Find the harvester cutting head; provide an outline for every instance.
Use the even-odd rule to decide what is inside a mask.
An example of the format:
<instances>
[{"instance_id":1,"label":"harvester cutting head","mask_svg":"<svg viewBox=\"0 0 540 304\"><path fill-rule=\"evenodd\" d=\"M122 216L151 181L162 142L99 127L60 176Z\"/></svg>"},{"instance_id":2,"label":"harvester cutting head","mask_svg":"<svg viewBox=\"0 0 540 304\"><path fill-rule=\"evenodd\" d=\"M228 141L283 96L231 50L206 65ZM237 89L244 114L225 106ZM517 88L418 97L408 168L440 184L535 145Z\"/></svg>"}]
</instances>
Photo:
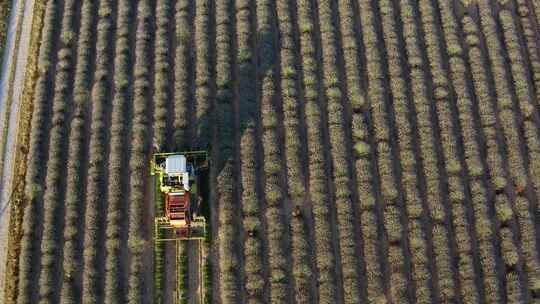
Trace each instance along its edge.
<instances>
[{"instance_id":1,"label":"harvester cutting head","mask_svg":"<svg viewBox=\"0 0 540 304\"><path fill-rule=\"evenodd\" d=\"M201 211L203 196L199 192L203 174L207 167L207 153L203 151L189 151L191 152L169 153L160 153L154 155L152 166L152 175L156 175L156 183L158 191L156 191L156 218L155 222L156 238L160 235L165 236L164 240L191 239L203 238L205 234L205 219ZM159 233L160 231L169 232L167 237L166 233Z\"/></svg>"}]
</instances>

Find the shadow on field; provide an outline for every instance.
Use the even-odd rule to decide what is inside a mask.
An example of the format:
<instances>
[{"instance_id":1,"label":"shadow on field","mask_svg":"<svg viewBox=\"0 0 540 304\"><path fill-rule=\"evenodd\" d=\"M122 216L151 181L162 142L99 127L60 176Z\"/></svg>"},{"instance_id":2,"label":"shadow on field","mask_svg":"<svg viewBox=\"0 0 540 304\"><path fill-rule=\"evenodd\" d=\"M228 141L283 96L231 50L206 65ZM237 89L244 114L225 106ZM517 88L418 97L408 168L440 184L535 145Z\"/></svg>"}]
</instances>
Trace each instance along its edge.
<instances>
[{"instance_id":1,"label":"shadow on field","mask_svg":"<svg viewBox=\"0 0 540 304\"><path fill-rule=\"evenodd\" d=\"M258 121L262 115L257 94L263 90L259 81L261 77L268 76L273 78L274 82L278 81L273 69L277 62L275 46L272 32L258 32L255 53L239 51L236 64L238 71L234 82L224 83L216 83L215 105L199 121L199 129L204 138L199 140L195 148L208 150L210 157L215 156L212 165L218 176L223 170L228 160L233 161L237 157L235 149L235 133L240 140L247 128L257 128ZM212 130L215 130L216 142L212 146ZM237 96L234 96L234 85L238 85ZM280 86L276 83L275 88Z\"/></svg>"},{"instance_id":2,"label":"shadow on field","mask_svg":"<svg viewBox=\"0 0 540 304\"><path fill-rule=\"evenodd\" d=\"M232 200L231 205L234 218L225 220L235 224L235 235L226 238L232 240L233 252L243 252L243 244L242 209L241 202L236 199L241 197L241 181L237 171L240 166L240 142L247 129L255 130L256 137L255 148L256 172L260 173L263 162L261 140L256 134L262 128L260 119L262 115L260 103L262 84L260 80L264 77L272 77L275 89L279 87L275 71L277 60L276 46L274 38L275 33L267 31L257 33L255 45L251 50L238 50L236 62L236 73L230 83L216 83L215 103L206 128L215 130L213 145L208 146L211 159L211 171L210 176L216 179L210 181L214 196L213 200L206 200L215 206L206 205L214 214L205 213L206 218L210 218L209 236L211 244L216 244L219 233L219 213L222 209L229 207L220 205L220 195L229 196L225 192L232 190ZM218 296L218 286L222 277L219 270L218 260L214 257L209 275L212 279L214 299ZM244 264L243 255L239 253L237 266L233 271L234 282L238 291L242 294L243 285L240 281L243 276L242 270ZM258 175L254 185L260 195L264 188ZM235 73L234 71L216 71L216 73ZM227 183L221 189L216 188L223 182ZM207 303L213 302L207 299Z\"/></svg>"},{"instance_id":3,"label":"shadow on field","mask_svg":"<svg viewBox=\"0 0 540 304\"><path fill-rule=\"evenodd\" d=\"M239 158L236 139L240 140L247 128L258 129L259 120L262 115L258 101L258 92L262 91L262 86L258 81L259 75L271 77L275 83L274 88L279 88L274 68L277 61L277 55L274 37L275 33L267 31L259 33L252 39L258 41L252 51L245 51L239 50L235 60L231 58L231 67L238 70L224 71L215 71L213 76L215 83L210 85L215 87L215 98L207 112L198 119L191 120L196 121L191 133L194 138L192 150L208 150L210 161L210 166L208 171L202 173L200 193L205 203L201 210L205 217L210 220L208 233L210 242L215 243L218 213L221 207L218 202L218 190L215 178L227 178L232 171L224 170L226 166L233 166L233 172ZM217 260L213 259L213 264L210 269L205 269L203 276L213 277L211 285L218 283L214 274L219 274ZM231 73L231 82L218 83L217 73ZM229 182L232 187L240 191L239 177L234 172ZM233 207L237 216L241 216L241 207L233 195ZM240 246L238 234L231 237L236 246ZM261 147L257 147L258 154L255 159L262 160ZM235 272L239 278L242 272L237 268ZM179 151L186 150L181 147L172 148ZM212 300L207 298L205 303L212 303ZM209 291L216 290L209 286ZM262 167L262 161L257 164ZM192 102L196 102L192 95ZM210 197L213 192L215 197ZM165 147L163 153L169 147ZM242 223L235 220L234 223ZM243 266L243 261L239 264ZM242 286L238 286L241 291Z\"/></svg>"}]
</instances>

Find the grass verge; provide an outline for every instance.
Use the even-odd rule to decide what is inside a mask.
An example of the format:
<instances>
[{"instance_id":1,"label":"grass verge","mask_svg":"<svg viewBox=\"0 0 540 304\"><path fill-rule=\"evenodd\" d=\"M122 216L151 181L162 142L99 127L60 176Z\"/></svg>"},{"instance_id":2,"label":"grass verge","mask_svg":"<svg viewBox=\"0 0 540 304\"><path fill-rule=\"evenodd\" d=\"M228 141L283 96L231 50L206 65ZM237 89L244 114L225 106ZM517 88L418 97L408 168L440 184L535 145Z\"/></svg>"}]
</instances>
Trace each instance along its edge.
<instances>
[{"instance_id":1,"label":"grass verge","mask_svg":"<svg viewBox=\"0 0 540 304\"><path fill-rule=\"evenodd\" d=\"M20 17L16 25L16 28L14 46L15 52L13 53L13 57L12 64L7 72L8 73L7 86L7 92L5 95L5 101L6 103L5 108L6 110L4 114L4 124L0 127L2 127L2 132L0 144L0 155L4 156L6 147L9 122L10 115L12 103L13 85L19 52L18 54L17 50L20 42L23 20L24 19ZM5 39L6 29L3 29L4 33L1 41L1 45L0 54L2 54L0 58L0 71L3 64L3 54L6 40ZM15 13L23 16L26 0L24 0L19 4L18 11ZM4 166L4 158L0 156L0 172L3 172Z\"/></svg>"},{"instance_id":2,"label":"grass verge","mask_svg":"<svg viewBox=\"0 0 540 304\"><path fill-rule=\"evenodd\" d=\"M25 179L28 148L30 137L30 125L33 108L33 100L35 85L38 78L37 61L40 46L41 30L43 23L45 8L47 0L36 0L34 4L32 26L29 50L25 73L19 116L18 134L16 139L17 151L14 163L15 164L13 181L14 189L11 200L11 210L6 271L5 276L10 280L6 280L5 289L5 297L3 303L10 304L15 304L17 300L18 270L19 263L20 243L22 235L22 225L23 212L26 202L24 195Z\"/></svg>"}]
</instances>

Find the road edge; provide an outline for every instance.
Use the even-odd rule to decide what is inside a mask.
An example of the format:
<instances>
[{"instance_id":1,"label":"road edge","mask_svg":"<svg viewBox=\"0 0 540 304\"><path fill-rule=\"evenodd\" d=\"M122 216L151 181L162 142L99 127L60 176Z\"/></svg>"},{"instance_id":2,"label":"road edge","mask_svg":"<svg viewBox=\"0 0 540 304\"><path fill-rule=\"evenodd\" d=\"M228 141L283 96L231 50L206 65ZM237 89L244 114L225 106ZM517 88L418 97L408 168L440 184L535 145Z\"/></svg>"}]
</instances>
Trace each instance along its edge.
<instances>
[{"instance_id":1,"label":"road edge","mask_svg":"<svg viewBox=\"0 0 540 304\"><path fill-rule=\"evenodd\" d=\"M20 108L17 119L17 135L15 141L15 147L19 147L15 157L13 172L13 190L12 203L10 207L11 213L9 224L9 231L7 255L5 266L5 282L0 287L0 299L4 298L4 303L9 304L16 304L17 296L18 274L20 243L22 232L21 226L25 202L24 189L24 184L26 171L27 149L23 148L27 147L30 139L30 125L32 116L34 91L39 72L37 68L38 56L40 45L41 32L47 0L28 0L33 7L29 10L32 11L29 44L26 64L24 68L22 92L20 98Z\"/></svg>"}]
</instances>

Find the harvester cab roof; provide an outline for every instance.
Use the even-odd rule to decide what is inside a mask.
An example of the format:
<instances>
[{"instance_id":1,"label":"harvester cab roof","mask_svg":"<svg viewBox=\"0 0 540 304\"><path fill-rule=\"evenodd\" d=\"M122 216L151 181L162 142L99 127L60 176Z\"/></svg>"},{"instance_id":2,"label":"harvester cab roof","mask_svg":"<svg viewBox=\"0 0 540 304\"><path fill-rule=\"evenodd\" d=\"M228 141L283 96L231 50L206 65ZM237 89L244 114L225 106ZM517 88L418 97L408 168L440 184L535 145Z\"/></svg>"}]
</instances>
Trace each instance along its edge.
<instances>
[{"instance_id":1,"label":"harvester cab roof","mask_svg":"<svg viewBox=\"0 0 540 304\"><path fill-rule=\"evenodd\" d=\"M162 185L169 188L165 191L162 192L179 191L190 191L190 177L194 177L194 173L193 164L187 162L187 159L185 155L172 155L166 157L163 170L164 171Z\"/></svg>"}]
</instances>

